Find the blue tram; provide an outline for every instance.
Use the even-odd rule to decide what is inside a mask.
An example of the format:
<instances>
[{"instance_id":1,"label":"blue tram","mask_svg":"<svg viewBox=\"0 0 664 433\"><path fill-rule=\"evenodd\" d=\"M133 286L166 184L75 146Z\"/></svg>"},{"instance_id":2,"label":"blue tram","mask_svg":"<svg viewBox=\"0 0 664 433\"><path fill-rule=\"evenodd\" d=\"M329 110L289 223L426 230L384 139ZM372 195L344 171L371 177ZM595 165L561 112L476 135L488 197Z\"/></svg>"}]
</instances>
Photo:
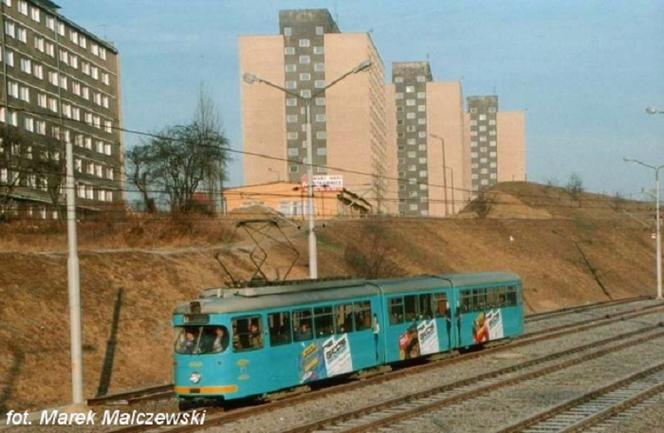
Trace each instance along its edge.
<instances>
[{"instance_id":1,"label":"blue tram","mask_svg":"<svg viewBox=\"0 0 664 433\"><path fill-rule=\"evenodd\" d=\"M522 285L518 275L506 273L478 273L372 280L303 281L259 287L208 289L196 300L179 305L174 312L173 325L175 330L174 379L175 392L180 399L209 398L229 400L262 394L381 365L471 346L520 335L523 331Z\"/></svg>"}]
</instances>

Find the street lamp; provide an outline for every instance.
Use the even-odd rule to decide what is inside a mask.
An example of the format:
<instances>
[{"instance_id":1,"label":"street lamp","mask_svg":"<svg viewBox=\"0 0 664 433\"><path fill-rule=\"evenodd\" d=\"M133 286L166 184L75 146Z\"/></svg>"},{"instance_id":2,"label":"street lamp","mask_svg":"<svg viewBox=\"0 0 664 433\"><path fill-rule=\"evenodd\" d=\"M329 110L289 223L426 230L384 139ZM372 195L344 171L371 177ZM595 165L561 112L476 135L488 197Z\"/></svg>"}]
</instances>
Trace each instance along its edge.
<instances>
[{"instance_id":1,"label":"street lamp","mask_svg":"<svg viewBox=\"0 0 664 433\"><path fill-rule=\"evenodd\" d=\"M327 85L306 97L263 79L251 73L243 73L243 80L248 84L261 83L273 88L281 91L300 100L304 103L306 111L306 133L308 194L308 209L309 211L308 220L309 270L310 279L318 279L317 254L317 249L315 229L314 197L313 182L313 162L311 120L310 106L313 99L320 95L328 89L349 76L366 70L371 67L372 63L368 58Z\"/></svg>"},{"instance_id":2,"label":"street lamp","mask_svg":"<svg viewBox=\"0 0 664 433\"><path fill-rule=\"evenodd\" d=\"M445 216L447 217L449 214L448 206L447 185L446 163L445 148L445 142L444 138L435 134L431 133L430 132L430 136L437 139L441 141L442 154L443 174L444 202L445 200Z\"/></svg>"},{"instance_id":3,"label":"street lamp","mask_svg":"<svg viewBox=\"0 0 664 433\"><path fill-rule=\"evenodd\" d=\"M664 165L655 166L641 162L641 161L625 157L623 158L625 162L631 162L639 164L655 171L656 193L656 261L657 283L657 299L661 300L663 299L662 290L662 268L661 245L661 239L660 228L661 224L660 219L660 182L659 173L660 169L664 168Z\"/></svg>"}]
</instances>

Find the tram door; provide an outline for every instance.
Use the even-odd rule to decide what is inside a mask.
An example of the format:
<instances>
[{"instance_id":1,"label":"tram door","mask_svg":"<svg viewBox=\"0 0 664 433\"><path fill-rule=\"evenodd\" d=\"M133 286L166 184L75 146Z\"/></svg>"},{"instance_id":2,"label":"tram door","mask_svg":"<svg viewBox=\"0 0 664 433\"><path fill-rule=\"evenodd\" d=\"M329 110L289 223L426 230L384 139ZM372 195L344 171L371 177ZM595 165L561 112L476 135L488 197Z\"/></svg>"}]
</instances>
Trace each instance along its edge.
<instances>
[{"instance_id":1,"label":"tram door","mask_svg":"<svg viewBox=\"0 0 664 433\"><path fill-rule=\"evenodd\" d=\"M453 316L453 312L451 307L452 301L449 297L450 293L446 292L433 293L433 305L439 343L439 350L443 352L447 351L456 346L456 334L452 318Z\"/></svg>"}]
</instances>

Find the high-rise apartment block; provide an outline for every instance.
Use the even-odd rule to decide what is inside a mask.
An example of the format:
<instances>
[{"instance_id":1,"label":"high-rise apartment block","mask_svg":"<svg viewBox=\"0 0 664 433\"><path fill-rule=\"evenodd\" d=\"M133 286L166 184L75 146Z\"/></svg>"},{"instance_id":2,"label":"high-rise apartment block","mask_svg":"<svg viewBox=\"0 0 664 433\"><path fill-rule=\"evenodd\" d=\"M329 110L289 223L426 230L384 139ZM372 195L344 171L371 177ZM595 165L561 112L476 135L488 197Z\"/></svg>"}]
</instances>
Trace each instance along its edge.
<instances>
[{"instance_id":1,"label":"high-rise apartment block","mask_svg":"<svg viewBox=\"0 0 664 433\"><path fill-rule=\"evenodd\" d=\"M468 112L467 118L470 155L471 188L473 193L502 181L516 181L525 180L525 117L523 112L500 112L498 105L498 97L494 95L488 96L472 96L467 98Z\"/></svg>"},{"instance_id":2,"label":"high-rise apartment block","mask_svg":"<svg viewBox=\"0 0 664 433\"><path fill-rule=\"evenodd\" d=\"M24 138L22 148L5 149L10 155L0 155L0 183L6 192L11 189L6 187L12 184L11 194L23 212L36 217L49 217L54 213L48 191L49 182L54 182L53 173L33 168L40 165L21 164L16 161L46 159L59 161L65 159L64 142L73 142L77 200L77 205L92 210L123 201L123 146L119 127L121 123L118 51L111 45L60 14L56 4L48 0L0 0L2 23L1 55L2 105L0 109L0 120L8 130L15 128Z\"/></svg>"},{"instance_id":3,"label":"high-rise apartment block","mask_svg":"<svg viewBox=\"0 0 664 433\"><path fill-rule=\"evenodd\" d=\"M455 205L459 205L465 198L461 192L465 179L463 139L463 102L461 94L461 86L459 82L434 82L429 62L399 62L392 65L392 84L388 85L387 92L393 99L396 116L396 141L398 188L398 213L407 216L445 216L455 212Z\"/></svg>"},{"instance_id":4,"label":"high-rise apartment block","mask_svg":"<svg viewBox=\"0 0 664 433\"><path fill-rule=\"evenodd\" d=\"M388 146L385 123L384 71L382 61L368 33L342 33L327 10L286 10L279 13L279 35L243 36L239 39L241 75L250 73L300 96L294 96L262 84L241 84L243 133L245 184L251 185L281 180L300 182L306 174L306 104L310 103L314 173L342 175L345 187L381 207L380 198L386 188L384 177L387 170ZM324 90L336 79L350 71L365 60L371 61L372 67L365 72L354 74Z\"/></svg>"}]
</instances>

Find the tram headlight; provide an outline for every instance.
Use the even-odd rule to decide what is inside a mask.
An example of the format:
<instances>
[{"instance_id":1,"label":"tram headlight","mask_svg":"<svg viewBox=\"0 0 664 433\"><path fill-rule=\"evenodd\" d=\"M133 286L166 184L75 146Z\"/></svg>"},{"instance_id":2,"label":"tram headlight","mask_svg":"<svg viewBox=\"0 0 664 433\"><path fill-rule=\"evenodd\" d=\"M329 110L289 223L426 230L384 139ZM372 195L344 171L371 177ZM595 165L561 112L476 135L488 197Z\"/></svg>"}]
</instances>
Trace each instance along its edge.
<instances>
[{"instance_id":1,"label":"tram headlight","mask_svg":"<svg viewBox=\"0 0 664 433\"><path fill-rule=\"evenodd\" d=\"M201 378L201 377L200 373L196 372L192 372L190 376L190 381L195 384L199 382Z\"/></svg>"}]
</instances>

